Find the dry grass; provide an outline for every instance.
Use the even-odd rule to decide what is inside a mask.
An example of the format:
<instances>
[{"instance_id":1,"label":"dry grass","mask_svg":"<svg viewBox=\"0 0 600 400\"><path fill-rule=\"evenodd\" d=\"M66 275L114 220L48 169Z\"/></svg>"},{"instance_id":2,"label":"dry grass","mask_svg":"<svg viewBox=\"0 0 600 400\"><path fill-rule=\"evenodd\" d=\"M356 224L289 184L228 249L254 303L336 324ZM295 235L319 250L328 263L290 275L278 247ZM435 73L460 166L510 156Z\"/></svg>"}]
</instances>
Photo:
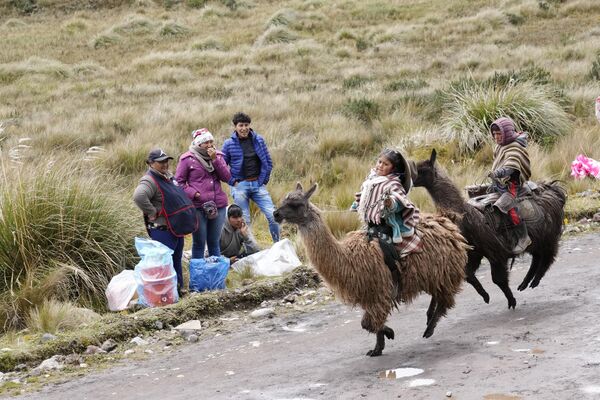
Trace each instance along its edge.
<instances>
[{"instance_id":1,"label":"dry grass","mask_svg":"<svg viewBox=\"0 0 600 400\"><path fill-rule=\"evenodd\" d=\"M599 6L595 0L497 2L492 0L362 1L327 2L322 0L270 2L256 1L159 2L114 0L94 3L97 8L85 8L76 0L43 1L34 15L1 3L0 90L0 149L5 160L12 149L31 170L45 169L49 153L65 159L86 159L85 166L101 175L109 172L129 194L145 167L142 160L150 147L160 146L177 156L188 147L192 128L209 127L219 147L230 134L232 113L242 110L252 115L254 127L267 139L275 165L269 188L276 202L299 181L319 181L321 189L314 199L324 210L346 210L381 148L389 145L404 149L409 156L420 157L434 145L457 184L473 183L490 165L489 145L474 155L474 163L460 158L456 144L443 139L442 115L447 115L447 104L439 102L439 92L449 89L449 83L467 75L480 82L492 76L536 66L550 72L550 87L561 93L555 98L568 124L553 146L542 147L532 144L533 173L536 178L555 177L567 181L570 193L594 186L590 181L572 182L567 167L579 151L598 159L598 124L593 114L593 100L599 94L600 86L589 78L600 47ZM266 221L257 212L253 229L261 244L270 243ZM340 233L354 226L351 217L343 213L332 222ZM430 200L417 189L410 195L421 208L430 209ZM96 145L104 149L91 157L85 152ZM556 109L550 109L544 117L553 119ZM29 143L18 143L23 136L32 138Z\"/></svg>"}]
</instances>

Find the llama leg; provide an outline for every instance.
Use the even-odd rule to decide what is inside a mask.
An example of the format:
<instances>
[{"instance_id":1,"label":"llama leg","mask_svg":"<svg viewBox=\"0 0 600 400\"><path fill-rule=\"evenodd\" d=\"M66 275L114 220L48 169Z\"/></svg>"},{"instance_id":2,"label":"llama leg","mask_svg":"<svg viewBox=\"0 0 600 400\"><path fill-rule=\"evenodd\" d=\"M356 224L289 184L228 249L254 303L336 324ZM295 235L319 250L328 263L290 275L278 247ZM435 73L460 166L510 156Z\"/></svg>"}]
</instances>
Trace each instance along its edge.
<instances>
[{"instance_id":1,"label":"llama leg","mask_svg":"<svg viewBox=\"0 0 600 400\"><path fill-rule=\"evenodd\" d=\"M433 317L435 312L436 306L437 305L434 297L432 296L426 315L427 315L427 324L428 326Z\"/></svg>"},{"instance_id":2,"label":"llama leg","mask_svg":"<svg viewBox=\"0 0 600 400\"><path fill-rule=\"evenodd\" d=\"M394 339L394 331L390 328L385 325L385 318L382 323L377 323L373 316L366 312L365 313L361 321L361 325L363 329L376 334L376 344L374 349L367 352L366 356L380 356L382 353L382 351L385 347L385 336L389 339ZM377 326L381 326L381 328L377 328Z\"/></svg>"},{"instance_id":3,"label":"llama leg","mask_svg":"<svg viewBox=\"0 0 600 400\"><path fill-rule=\"evenodd\" d=\"M454 296L449 293L439 293L432 297L432 303L434 300L436 304L435 311L432 318L429 322L425 331L423 335L424 338L428 338L432 336L434 332L435 328L441 317L445 316L448 309L452 308L455 304Z\"/></svg>"},{"instance_id":4,"label":"llama leg","mask_svg":"<svg viewBox=\"0 0 600 400\"><path fill-rule=\"evenodd\" d=\"M531 283L530 287L533 288L537 287L540 281L543 277L549 268L551 264L555 261L555 257L557 253L558 249L557 245L550 248L543 254L536 270L535 271L535 275Z\"/></svg>"},{"instance_id":5,"label":"llama leg","mask_svg":"<svg viewBox=\"0 0 600 400\"><path fill-rule=\"evenodd\" d=\"M532 261L530 265L529 269L526 275L521 283L518 287L518 290L521 291L525 290L533 278L537 269L539 268L539 266L541 259L540 255L536 254L532 254Z\"/></svg>"},{"instance_id":6,"label":"llama leg","mask_svg":"<svg viewBox=\"0 0 600 400\"><path fill-rule=\"evenodd\" d=\"M468 251L468 260L466 268L466 281L471 284L483 299L485 303L489 303L490 298L489 295L482 286L475 274L480 265L482 259L481 255L472 251Z\"/></svg>"},{"instance_id":7,"label":"llama leg","mask_svg":"<svg viewBox=\"0 0 600 400\"><path fill-rule=\"evenodd\" d=\"M491 264L492 280L503 292L508 301L508 309L512 308L514 309L516 305L516 301L509 286L508 277L507 263L506 260L503 262L492 262Z\"/></svg>"}]
</instances>

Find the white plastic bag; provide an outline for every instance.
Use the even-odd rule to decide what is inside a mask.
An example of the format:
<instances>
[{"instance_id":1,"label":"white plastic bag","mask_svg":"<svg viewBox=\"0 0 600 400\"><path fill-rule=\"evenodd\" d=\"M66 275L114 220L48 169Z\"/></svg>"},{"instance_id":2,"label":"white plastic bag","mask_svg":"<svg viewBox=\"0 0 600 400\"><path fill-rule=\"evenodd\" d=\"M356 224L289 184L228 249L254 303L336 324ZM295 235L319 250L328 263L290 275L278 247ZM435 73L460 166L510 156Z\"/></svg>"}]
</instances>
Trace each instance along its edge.
<instances>
[{"instance_id":1,"label":"white plastic bag","mask_svg":"<svg viewBox=\"0 0 600 400\"><path fill-rule=\"evenodd\" d=\"M133 270L123 270L122 272L112 278L105 291L108 302L109 309L112 311L120 311L126 309L136 292L136 283Z\"/></svg>"},{"instance_id":2,"label":"white plastic bag","mask_svg":"<svg viewBox=\"0 0 600 400\"><path fill-rule=\"evenodd\" d=\"M301 263L297 256L292 243L289 239L282 239L271 247L241 259L233 264L232 268L237 271L240 271L249 265L257 275L276 276L280 275L301 265Z\"/></svg>"}]
</instances>

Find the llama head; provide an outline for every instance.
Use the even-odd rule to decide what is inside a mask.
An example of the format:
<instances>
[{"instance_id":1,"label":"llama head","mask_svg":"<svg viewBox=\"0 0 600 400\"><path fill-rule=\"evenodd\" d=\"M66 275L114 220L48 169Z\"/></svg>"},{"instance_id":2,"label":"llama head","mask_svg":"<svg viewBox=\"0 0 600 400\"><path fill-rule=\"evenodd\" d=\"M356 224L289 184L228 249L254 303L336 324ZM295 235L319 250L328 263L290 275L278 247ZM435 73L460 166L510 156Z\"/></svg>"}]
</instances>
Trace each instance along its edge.
<instances>
[{"instance_id":1,"label":"llama head","mask_svg":"<svg viewBox=\"0 0 600 400\"><path fill-rule=\"evenodd\" d=\"M436 159L437 153L434 148L431 153L430 159L417 162L415 167L416 173L416 178L413 183L417 187L430 187L433 183L436 177Z\"/></svg>"},{"instance_id":2,"label":"llama head","mask_svg":"<svg viewBox=\"0 0 600 400\"><path fill-rule=\"evenodd\" d=\"M309 199L316 190L317 188L317 183L313 184L307 192L304 192L302 185L298 182L295 190L287 194L282 201L280 207L275 210L273 214L276 222L281 223L284 221L291 223L300 224L307 222L310 209L310 204Z\"/></svg>"}]
</instances>

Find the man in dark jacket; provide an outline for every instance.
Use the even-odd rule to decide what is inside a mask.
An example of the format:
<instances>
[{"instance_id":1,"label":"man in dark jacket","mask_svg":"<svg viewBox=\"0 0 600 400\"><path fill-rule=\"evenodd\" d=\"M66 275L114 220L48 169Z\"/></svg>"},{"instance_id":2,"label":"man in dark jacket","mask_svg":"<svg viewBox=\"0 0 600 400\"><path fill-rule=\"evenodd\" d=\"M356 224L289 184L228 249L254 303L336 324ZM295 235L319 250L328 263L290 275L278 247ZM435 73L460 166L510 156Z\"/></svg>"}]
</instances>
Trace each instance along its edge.
<instances>
[{"instance_id":1,"label":"man in dark jacket","mask_svg":"<svg viewBox=\"0 0 600 400\"><path fill-rule=\"evenodd\" d=\"M231 264L241 258L255 253L260 250L257 244L250 233L249 229L244 220L242 210L238 205L233 204L228 207L227 214L227 219L223 227L220 239L221 254L230 258Z\"/></svg>"},{"instance_id":2,"label":"man in dark jacket","mask_svg":"<svg viewBox=\"0 0 600 400\"><path fill-rule=\"evenodd\" d=\"M230 138L225 141L222 150L226 162L231 168L231 178L228 182L231 188L231 193L235 203L241 207L246 221L250 225L250 200L254 201L268 221L269 229L273 242L278 242L280 234L280 228L273 216L274 205L266 186L269 180L272 169L272 161L264 139L250 127L251 120L249 116L240 112L234 115L232 121L235 129Z\"/></svg>"}]
</instances>

